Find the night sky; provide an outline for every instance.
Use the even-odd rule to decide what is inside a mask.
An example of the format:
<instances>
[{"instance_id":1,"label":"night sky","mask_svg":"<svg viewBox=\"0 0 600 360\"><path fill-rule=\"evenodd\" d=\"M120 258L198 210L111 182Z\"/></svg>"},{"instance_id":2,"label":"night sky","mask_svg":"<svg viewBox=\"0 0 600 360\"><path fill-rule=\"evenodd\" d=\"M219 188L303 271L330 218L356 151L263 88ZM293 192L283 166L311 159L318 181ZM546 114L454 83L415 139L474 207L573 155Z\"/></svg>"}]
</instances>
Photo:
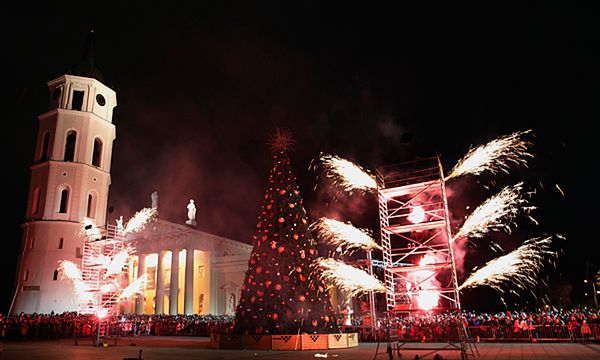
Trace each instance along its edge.
<instances>
[{"instance_id":1,"label":"night sky","mask_svg":"<svg viewBox=\"0 0 600 360\"><path fill-rule=\"evenodd\" d=\"M126 217L151 204L150 193L158 190L160 218L184 224L189 199L196 200L198 229L250 243L272 160L267 140L277 127L291 130L296 140L292 160L309 217L331 216L379 232L375 196L334 194L309 166L323 153L341 156L369 169L439 153L447 172L470 148L516 131L531 129L534 155L526 167L514 167L509 175L466 177L447 184L453 194L449 201L453 218L459 219L503 186L524 181L526 189L536 192L530 202L539 208L532 214L539 224L520 218L514 232L489 235L510 250L529 237L560 233L567 239L556 244L560 255L550 279L564 278L573 283L573 300L582 302L587 261L590 275L600 267L595 230L595 209L597 204L595 135L591 128L597 121L599 51L597 37L598 12L575 2L531 5L434 3L388 7L341 2L324 6L318 2L262 2L258 5L243 1L206 5L158 7L148 2L110 7L98 2L54 3L43 5L15 4L14 12L5 12L2 19L5 109L4 124L5 198L3 210L4 248L2 256L2 313L8 311L21 239L29 179L39 115L47 111L48 90L45 83L61 75L80 60L88 30L95 30L94 61L118 96L113 120L117 136L113 146L109 220ZM498 255L490 252L485 239L470 251L467 266L479 265ZM464 292L466 303L475 304L483 292Z\"/></svg>"}]
</instances>

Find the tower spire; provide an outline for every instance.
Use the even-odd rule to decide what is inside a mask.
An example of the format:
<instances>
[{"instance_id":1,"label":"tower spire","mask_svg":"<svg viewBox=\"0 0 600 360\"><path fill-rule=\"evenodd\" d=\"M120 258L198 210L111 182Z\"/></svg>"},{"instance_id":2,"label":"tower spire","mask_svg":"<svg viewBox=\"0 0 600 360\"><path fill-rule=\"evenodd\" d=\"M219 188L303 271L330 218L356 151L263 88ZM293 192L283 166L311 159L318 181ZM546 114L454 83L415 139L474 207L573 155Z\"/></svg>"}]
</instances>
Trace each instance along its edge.
<instances>
[{"instance_id":1,"label":"tower spire","mask_svg":"<svg viewBox=\"0 0 600 360\"><path fill-rule=\"evenodd\" d=\"M72 75L94 78L104 83L104 77L100 70L95 66L94 61L94 53L93 49L94 41L94 30L91 28L87 35L83 54L80 63L76 64L69 69L68 73Z\"/></svg>"}]
</instances>

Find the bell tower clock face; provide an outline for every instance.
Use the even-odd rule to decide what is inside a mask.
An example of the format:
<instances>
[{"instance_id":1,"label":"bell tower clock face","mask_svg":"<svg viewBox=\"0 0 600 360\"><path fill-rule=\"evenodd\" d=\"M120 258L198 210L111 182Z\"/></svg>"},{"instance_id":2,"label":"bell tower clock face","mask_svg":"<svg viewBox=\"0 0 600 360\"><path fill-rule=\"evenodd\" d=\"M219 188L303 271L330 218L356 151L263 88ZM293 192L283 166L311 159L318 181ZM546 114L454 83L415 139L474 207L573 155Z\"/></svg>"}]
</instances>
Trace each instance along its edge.
<instances>
[{"instance_id":1,"label":"bell tower clock face","mask_svg":"<svg viewBox=\"0 0 600 360\"><path fill-rule=\"evenodd\" d=\"M101 94L97 94L96 97L96 101L100 106L104 106L106 104L106 100L104 96Z\"/></svg>"}]
</instances>

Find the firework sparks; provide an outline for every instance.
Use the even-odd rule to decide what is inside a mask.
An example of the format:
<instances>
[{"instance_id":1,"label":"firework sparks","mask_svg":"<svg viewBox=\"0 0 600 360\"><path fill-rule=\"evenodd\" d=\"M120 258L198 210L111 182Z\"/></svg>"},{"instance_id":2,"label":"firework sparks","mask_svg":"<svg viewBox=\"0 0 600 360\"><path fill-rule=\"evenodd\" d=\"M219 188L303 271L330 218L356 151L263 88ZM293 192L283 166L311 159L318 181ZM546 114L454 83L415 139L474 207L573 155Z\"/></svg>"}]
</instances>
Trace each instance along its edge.
<instances>
[{"instance_id":1,"label":"firework sparks","mask_svg":"<svg viewBox=\"0 0 600 360\"><path fill-rule=\"evenodd\" d=\"M337 285L343 290L347 292L349 297L352 297L364 292L372 291L382 293L386 291L385 287L381 281L364 271L331 258L320 258L316 260L316 264L323 269L321 276L326 281L331 281Z\"/></svg>"},{"instance_id":2,"label":"firework sparks","mask_svg":"<svg viewBox=\"0 0 600 360\"><path fill-rule=\"evenodd\" d=\"M65 279L70 280L73 284L75 295L80 301L90 301L92 298L92 294L87 290L89 290L85 283L83 279L82 273L79 267L74 263L70 261L66 260L60 260L58 269L61 279Z\"/></svg>"},{"instance_id":3,"label":"firework sparks","mask_svg":"<svg viewBox=\"0 0 600 360\"><path fill-rule=\"evenodd\" d=\"M138 232L144 229L146 223L152 219L157 213L157 208L144 208L137 212L127 223L123 231L123 234L133 233Z\"/></svg>"},{"instance_id":4,"label":"firework sparks","mask_svg":"<svg viewBox=\"0 0 600 360\"><path fill-rule=\"evenodd\" d=\"M545 238L535 238L528 240L521 246L508 254L492 260L487 263L480 269L474 272L459 288L459 290L484 285L489 286L499 291L503 292L502 285L508 283L523 289L534 286L538 283L537 275L541 266L549 260L554 258L557 254L549 249L552 242L552 235Z\"/></svg>"},{"instance_id":5,"label":"firework sparks","mask_svg":"<svg viewBox=\"0 0 600 360\"><path fill-rule=\"evenodd\" d=\"M97 240L101 238L101 233L99 229L92 220L88 218L84 218L82 222L82 228L80 232L80 235L85 236L93 240Z\"/></svg>"},{"instance_id":6,"label":"firework sparks","mask_svg":"<svg viewBox=\"0 0 600 360\"><path fill-rule=\"evenodd\" d=\"M66 260L60 260L58 269L62 279L67 279L75 281L82 281L82 275L81 271L78 266L74 263L70 261Z\"/></svg>"},{"instance_id":7,"label":"firework sparks","mask_svg":"<svg viewBox=\"0 0 600 360\"><path fill-rule=\"evenodd\" d=\"M468 216L460 230L452 239L452 241L462 237L481 238L485 234L491 230L504 230L510 233L512 222L521 209L527 211L534 209L534 207L526 207L527 200L522 197L520 193L523 188L523 183L519 183L511 187L506 186L496 195L488 199L478 207Z\"/></svg>"},{"instance_id":8,"label":"firework sparks","mask_svg":"<svg viewBox=\"0 0 600 360\"><path fill-rule=\"evenodd\" d=\"M486 144L470 150L467 153L455 166L445 180L447 180L468 174L478 175L486 171L488 171L493 174L500 172L508 173L511 164L521 164L526 165L527 159L534 156L527 151L531 143L523 139L524 135L529 134L532 130L528 130L518 132L493 140Z\"/></svg>"},{"instance_id":9,"label":"firework sparks","mask_svg":"<svg viewBox=\"0 0 600 360\"><path fill-rule=\"evenodd\" d=\"M320 159L324 167L326 176L333 180L333 184L347 191L357 190L368 191L375 191L377 187L375 177L370 174L358 165L350 161L337 156L327 155L321 155Z\"/></svg>"},{"instance_id":10,"label":"firework sparks","mask_svg":"<svg viewBox=\"0 0 600 360\"><path fill-rule=\"evenodd\" d=\"M357 249L367 250L374 249L382 250L382 248L371 236L371 230L356 228L350 224L341 222L336 220L322 217L311 225L311 228L316 230L320 238L337 248L343 247L350 252Z\"/></svg>"},{"instance_id":11,"label":"firework sparks","mask_svg":"<svg viewBox=\"0 0 600 360\"><path fill-rule=\"evenodd\" d=\"M139 277L130 284L125 288L124 288L119 296L119 300L129 299L135 295L143 293L144 287L148 280L147 274L144 273L143 275Z\"/></svg>"},{"instance_id":12,"label":"firework sparks","mask_svg":"<svg viewBox=\"0 0 600 360\"><path fill-rule=\"evenodd\" d=\"M105 276L109 277L113 275L117 274L121 272L125 266L130 256L131 256L132 250L129 246L122 249L110 259L109 257L105 263L106 269L106 274Z\"/></svg>"}]
</instances>

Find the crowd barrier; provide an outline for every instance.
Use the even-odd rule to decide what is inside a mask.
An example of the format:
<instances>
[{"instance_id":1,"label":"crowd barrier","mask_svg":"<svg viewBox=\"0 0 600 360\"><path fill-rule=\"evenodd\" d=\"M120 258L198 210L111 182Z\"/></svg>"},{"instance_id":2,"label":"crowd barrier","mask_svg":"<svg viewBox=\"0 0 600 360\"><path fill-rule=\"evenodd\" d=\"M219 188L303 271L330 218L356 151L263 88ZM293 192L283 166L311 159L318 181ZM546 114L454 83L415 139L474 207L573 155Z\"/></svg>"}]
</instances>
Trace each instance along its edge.
<instances>
[{"instance_id":1,"label":"crowd barrier","mask_svg":"<svg viewBox=\"0 0 600 360\"><path fill-rule=\"evenodd\" d=\"M582 325L571 326L567 325L533 325L528 329L516 329L512 326L466 326L468 336L474 341L485 342L519 342L523 341L536 342L586 342L591 341L600 342L600 324L590 324L582 330ZM387 341L389 335L393 340L412 342L460 341L460 330L455 326L422 326L410 325L403 330L395 327L388 329L380 327L376 329L366 326L342 326L343 333L353 331L358 333L360 342L379 341Z\"/></svg>"},{"instance_id":2,"label":"crowd barrier","mask_svg":"<svg viewBox=\"0 0 600 360\"><path fill-rule=\"evenodd\" d=\"M590 324L583 327L579 324L575 326L569 325L533 325L526 329L516 329L512 326L470 326L466 328L468 336L474 341L483 342L519 342L523 341L536 342L589 342L600 342L600 324ZM387 341L388 337L395 341L414 342L460 341L460 329L455 326L445 326L435 325L423 326L411 325L401 329L395 327L388 329L383 327L375 328L368 326L341 326L341 333L358 333L358 341L363 342ZM7 327L4 334L4 339L57 339L95 337L97 329L95 325L91 327L85 332L81 330L85 327L73 326L58 328L30 325L24 333L20 327ZM203 326L201 331L187 332L180 332L170 325L165 326L159 335L167 336L174 335L207 336L213 331L222 332L223 325L215 327ZM116 336L147 335L157 335L153 332L144 332L136 334L129 329L125 329L119 324L115 324L106 328L107 335Z\"/></svg>"}]
</instances>

